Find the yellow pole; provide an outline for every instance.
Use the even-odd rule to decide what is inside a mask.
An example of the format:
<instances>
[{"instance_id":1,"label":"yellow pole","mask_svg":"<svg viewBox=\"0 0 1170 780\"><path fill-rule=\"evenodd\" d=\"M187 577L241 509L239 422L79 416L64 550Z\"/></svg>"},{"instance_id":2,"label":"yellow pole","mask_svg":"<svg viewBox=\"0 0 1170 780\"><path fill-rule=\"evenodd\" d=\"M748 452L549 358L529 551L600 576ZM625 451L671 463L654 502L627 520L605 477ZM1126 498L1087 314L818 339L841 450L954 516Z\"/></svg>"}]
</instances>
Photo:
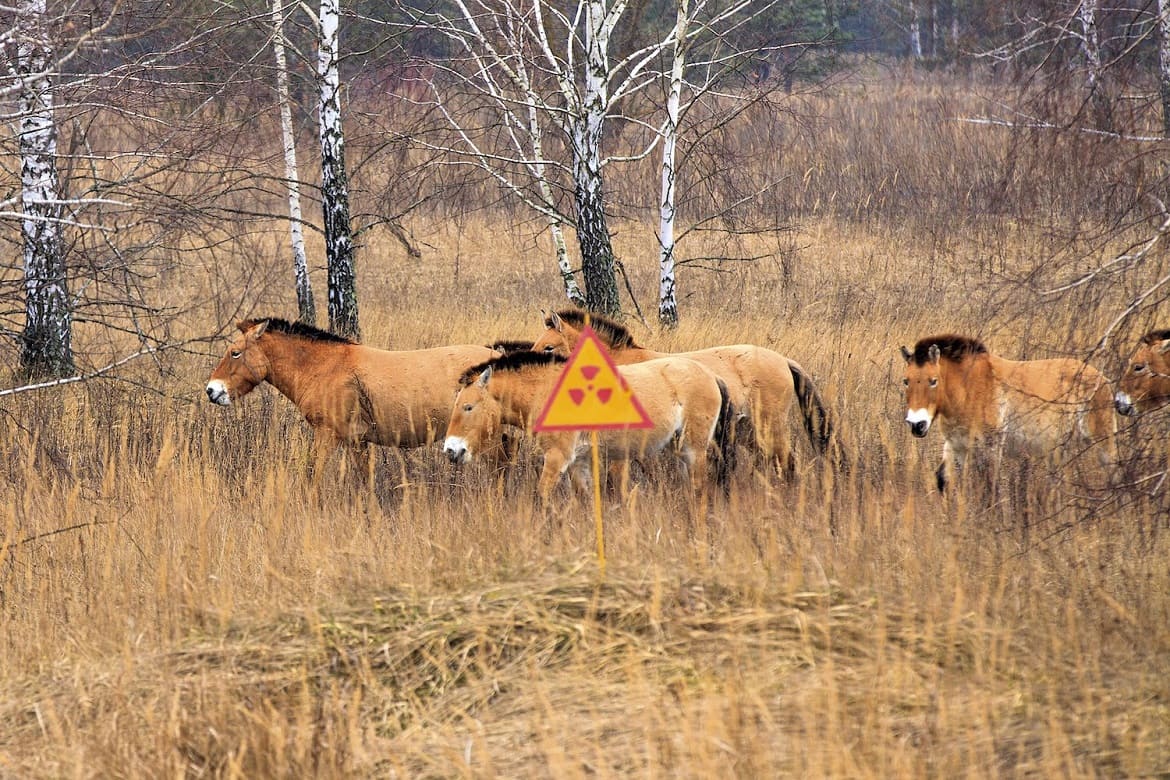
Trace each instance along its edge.
<instances>
[{"instance_id":1,"label":"yellow pole","mask_svg":"<svg viewBox=\"0 0 1170 780\"><path fill-rule=\"evenodd\" d=\"M592 458L593 490L593 498L599 567L600 576L604 578L606 569L604 533L601 505L601 486L599 470L598 435L597 430L591 430L590 435Z\"/></svg>"}]
</instances>

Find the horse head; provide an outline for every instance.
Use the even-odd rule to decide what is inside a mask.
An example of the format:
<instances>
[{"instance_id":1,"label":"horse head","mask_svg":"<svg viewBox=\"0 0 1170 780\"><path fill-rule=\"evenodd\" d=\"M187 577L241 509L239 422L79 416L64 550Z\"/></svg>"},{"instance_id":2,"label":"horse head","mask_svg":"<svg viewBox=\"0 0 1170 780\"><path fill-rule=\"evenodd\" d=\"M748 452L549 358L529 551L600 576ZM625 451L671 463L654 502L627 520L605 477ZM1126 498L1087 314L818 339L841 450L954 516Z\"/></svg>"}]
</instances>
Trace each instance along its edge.
<instances>
[{"instance_id":1,"label":"horse head","mask_svg":"<svg viewBox=\"0 0 1170 780\"><path fill-rule=\"evenodd\" d=\"M469 462L478 454L498 444L501 434L502 409L500 402L490 391L489 386L493 371L492 366L487 366L476 379L463 387L457 395L443 444L443 451L453 463Z\"/></svg>"},{"instance_id":2,"label":"horse head","mask_svg":"<svg viewBox=\"0 0 1170 780\"><path fill-rule=\"evenodd\" d=\"M217 367L213 371L205 388L209 401L221 405L229 405L233 400L245 396L266 379L269 369L269 360L263 349L257 343L268 327L268 320L258 321L247 320L237 323L240 333L236 335Z\"/></svg>"},{"instance_id":3,"label":"horse head","mask_svg":"<svg viewBox=\"0 0 1170 780\"><path fill-rule=\"evenodd\" d=\"M907 365L903 382L906 389L906 421L914 437L925 437L938 410L938 400L940 381L940 351L937 345L931 344L923 360L916 360L916 354L904 346L900 349Z\"/></svg>"},{"instance_id":4,"label":"horse head","mask_svg":"<svg viewBox=\"0 0 1170 780\"><path fill-rule=\"evenodd\" d=\"M1133 416L1159 403L1170 401L1170 329L1147 333L1138 348L1128 362L1114 399L1116 411L1124 416Z\"/></svg>"},{"instance_id":5,"label":"horse head","mask_svg":"<svg viewBox=\"0 0 1170 780\"><path fill-rule=\"evenodd\" d=\"M546 331L531 345L531 351L535 352L556 354L566 357L570 355L575 345L579 332L574 329L555 312L543 312Z\"/></svg>"}]
</instances>

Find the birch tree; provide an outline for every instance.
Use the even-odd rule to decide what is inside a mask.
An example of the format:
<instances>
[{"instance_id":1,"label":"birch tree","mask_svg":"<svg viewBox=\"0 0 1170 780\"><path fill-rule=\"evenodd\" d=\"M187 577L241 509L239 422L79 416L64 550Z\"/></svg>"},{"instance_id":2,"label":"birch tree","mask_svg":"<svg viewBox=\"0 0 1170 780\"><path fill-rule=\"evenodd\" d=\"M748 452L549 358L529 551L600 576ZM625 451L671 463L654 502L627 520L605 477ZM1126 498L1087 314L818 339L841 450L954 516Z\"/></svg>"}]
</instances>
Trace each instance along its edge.
<instances>
[{"instance_id":1,"label":"birch tree","mask_svg":"<svg viewBox=\"0 0 1170 780\"><path fill-rule=\"evenodd\" d=\"M328 272L328 313L330 331L356 339L360 337L353 245L344 154L344 139L340 101L339 50L339 0L322 0L320 5L318 58L320 143L321 147L323 224Z\"/></svg>"},{"instance_id":2,"label":"birch tree","mask_svg":"<svg viewBox=\"0 0 1170 780\"><path fill-rule=\"evenodd\" d=\"M282 0L272 0L273 47L276 66L276 80L285 170L288 193L289 227L297 302L300 321L312 325L316 323L315 305L309 273L302 226L302 215L295 135L293 129Z\"/></svg>"},{"instance_id":3,"label":"birch tree","mask_svg":"<svg viewBox=\"0 0 1170 780\"><path fill-rule=\"evenodd\" d=\"M426 141L430 148L448 153L450 164L477 166L509 193L544 216L552 231L569 224L576 230L587 308L612 313L620 310L605 193L605 171L612 165L647 159L663 142L665 119L629 115L624 107L665 77L660 63L675 52L677 23L659 37L642 36L615 60L609 51L627 4L622 0L609 5L605 0L580 0L568 9L537 0L452 0L456 13L432 11L418 21L452 40L460 54L443 64L444 84L434 84L434 103L454 132L454 141ZM749 0L720 5L704 0L687 6L679 54L701 35L716 37L720 29L758 17L776 4ZM613 121L630 122L651 133L644 146L607 149L606 124ZM691 92L699 96L712 90L739 52L724 51L708 60ZM558 252L558 273L570 298L574 297L567 257ZM557 196L567 192L568 209ZM663 198L658 206L672 209ZM556 143L547 143L555 129ZM675 162L669 180L676 180Z\"/></svg>"},{"instance_id":4,"label":"birch tree","mask_svg":"<svg viewBox=\"0 0 1170 780\"><path fill-rule=\"evenodd\" d=\"M62 224L57 162L57 130L54 114L54 94L52 76L55 66L52 43L48 37L46 0L20 0L15 10L16 60L10 64L11 75L16 79L19 96L19 153L21 161L21 226L24 272L25 323L21 341L21 363L23 371L31 378L66 377L74 371L72 348L72 318L61 232Z\"/></svg>"},{"instance_id":5,"label":"birch tree","mask_svg":"<svg viewBox=\"0 0 1170 780\"><path fill-rule=\"evenodd\" d=\"M689 0L676 0L676 22L673 35L674 42L666 103L666 115L662 135L661 192L659 238L660 243L658 317L660 324L670 329L678 325L678 313L676 291L675 235L676 201L676 157L683 76L686 52Z\"/></svg>"},{"instance_id":6,"label":"birch tree","mask_svg":"<svg viewBox=\"0 0 1170 780\"><path fill-rule=\"evenodd\" d=\"M1102 49L1099 31L1100 0L1080 0L1077 13L1081 26L1079 39L1081 48L1085 61L1086 87L1094 113L1097 129L1109 132L1114 130L1111 101L1105 89Z\"/></svg>"}]
</instances>

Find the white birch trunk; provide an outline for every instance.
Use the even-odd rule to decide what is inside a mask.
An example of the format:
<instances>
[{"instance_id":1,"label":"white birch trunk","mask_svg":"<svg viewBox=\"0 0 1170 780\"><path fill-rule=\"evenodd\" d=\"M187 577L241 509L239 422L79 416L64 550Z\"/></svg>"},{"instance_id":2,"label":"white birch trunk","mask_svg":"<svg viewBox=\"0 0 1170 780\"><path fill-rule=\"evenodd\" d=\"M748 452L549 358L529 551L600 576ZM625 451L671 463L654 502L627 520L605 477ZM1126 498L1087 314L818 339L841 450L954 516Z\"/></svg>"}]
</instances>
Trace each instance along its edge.
<instances>
[{"instance_id":1,"label":"white birch trunk","mask_svg":"<svg viewBox=\"0 0 1170 780\"><path fill-rule=\"evenodd\" d=\"M518 69L518 78L527 98L528 131L531 142L534 163L531 167L542 199L547 204L553 203L553 195L547 177L542 138L542 129L537 108L536 97L525 71ZM549 230L554 244L557 265L567 299L576 306L585 306L585 299L575 278L569 258L563 230L562 222L550 213L548 217Z\"/></svg>"},{"instance_id":2,"label":"white birch trunk","mask_svg":"<svg viewBox=\"0 0 1170 780\"><path fill-rule=\"evenodd\" d=\"M340 85L338 65L339 0L322 0L319 17L320 35L318 65L320 96L319 116L322 157L322 193L323 221L328 269L328 310L330 331L356 339L360 337L353 245L351 232L340 100Z\"/></svg>"},{"instance_id":3,"label":"white birch trunk","mask_svg":"<svg viewBox=\"0 0 1170 780\"><path fill-rule=\"evenodd\" d=\"M19 84L22 232L26 320L22 339L21 362L24 371L31 377L65 377L74 372L71 342L72 321L61 235L61 204L56 157L56 135L53 86L49 73L52 62L52 50L47 37L46 0L21 0L16 8L15 31L17 46L15 74Z\"/></svg>"},{"instance_id":4,"label":"white birch trunk","mask_svg":"<svg viewBox=\"0 0 1170 780\"><path fill-rule=\"evenodd\" d=\"M668 328L676 327L678 323L675 256L676 180L677 173L675 165L685 54L686 35L689 12L689 0L677 0L673 56L671 68L662 141L661 190L659 237L660 243L660 277L658 313L659 323Z\"/></svg>"},{"instance_id":5,"label":"white birch trunk","mask_svg":"<svg viewBox=\"0 0 1170 780\"><path fill-rule=\"evenodd\" d=\"M910 3L911 18L910 23L910 47L913 58L917 61L923 60L923 52L921 39L920 16L918 4L917 0L912 0Z\"/></svg>"},{"instance_id":6,"label":"white birch trunk","mask_svg":"<svg viewBox=\"0 0 1170 780\"><path fill-rule=\"evenodd\" d=\"M1158 39L1159 55L1159 82L1162 110L1164 137L1170 138L1170 0L1158 0L1158 27L1159 35Z\"/></svg>"},{"instance_id":7,"label":"white birch trunk","mask_svg":"<svg viewBox=\"0 0 1170 780\"><path fill-rule=\"evenodd\" d=\"M616 282L614 257L604 210L601 144L608 101L608 41L616 15L608 15L604 0L588 0L585 5L585 56L580 113L571 119L578 241L580 245L587 306L591 310L610 315L620 314L620 303Z\"/></svg>"},{"instance_id":8,"label":"white birch trunk","mask_svg":"<svg viewBox=\"0 0 1170 780\"><path fill-rule=\"evenodd\" d=\"M283 17L282 0L272 0L273 45L276 64L276 78L288 197L290 242L293 255L295 285L300 321L314 326L316 318L315 306L308 269L302 225L302 217L295 137L293 129L285 37L283 31Z\"/></svg>"},{"instance_id":9,"label":"white birch trunk","mask_svg":"<svg viewBox=\"0 0 1170 780\"><path fill-rule=\"evenodd\" d=\"M1082 27L1081 45L1086 64L1086 85L1094 112L1097 129L1109 132L1113 130L1111 105L1102 80L1103 72L1100 42L1098 26L1099 0L1082 0L1078 12Z\"/></svg>"}]
</instances>

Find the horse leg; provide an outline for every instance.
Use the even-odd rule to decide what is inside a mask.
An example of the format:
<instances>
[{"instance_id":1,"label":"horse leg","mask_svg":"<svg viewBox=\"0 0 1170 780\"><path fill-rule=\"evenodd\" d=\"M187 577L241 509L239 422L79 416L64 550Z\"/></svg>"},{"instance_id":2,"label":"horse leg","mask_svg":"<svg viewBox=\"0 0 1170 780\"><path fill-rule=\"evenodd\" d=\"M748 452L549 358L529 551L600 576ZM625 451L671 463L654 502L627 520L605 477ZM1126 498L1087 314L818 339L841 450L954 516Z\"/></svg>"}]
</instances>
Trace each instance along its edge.
<instances>
[{"instance_id":1,"label":"horse leg","mask_svg":"<svg viewBox=\"0 0 1170 780\"><path fill-rule=\"evenodd\" d=\"M564 472L571 465L571 461L564 450L558 447L545 450L542 471L538 483L538 493L542 507L547 507L553 489Z\"/></svg>"}]
</instances>

